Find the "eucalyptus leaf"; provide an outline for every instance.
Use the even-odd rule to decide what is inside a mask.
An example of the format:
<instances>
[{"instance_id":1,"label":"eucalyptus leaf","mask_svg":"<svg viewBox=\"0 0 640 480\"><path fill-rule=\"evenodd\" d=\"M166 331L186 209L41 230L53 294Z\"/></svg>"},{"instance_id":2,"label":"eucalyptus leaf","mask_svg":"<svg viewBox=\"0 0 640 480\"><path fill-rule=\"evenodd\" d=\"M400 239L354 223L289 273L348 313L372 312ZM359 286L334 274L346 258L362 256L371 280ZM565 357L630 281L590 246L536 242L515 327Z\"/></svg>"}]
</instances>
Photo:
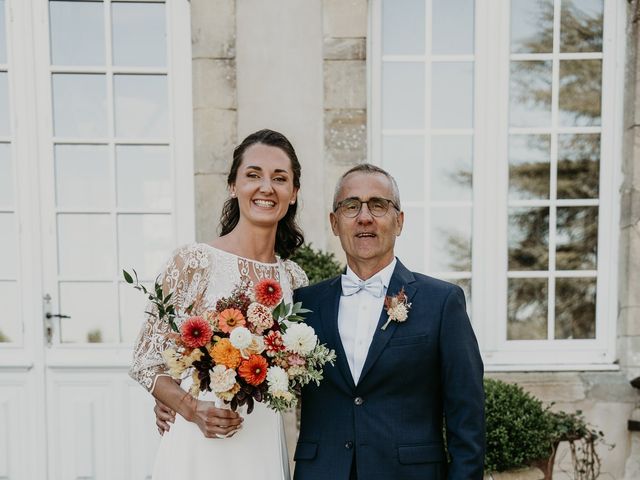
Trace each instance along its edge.
<instances>
[{"instance_id":1,"label":"eucalyptus leaf","mask_svg":"<svg viewBox=\"0 0 640 480\"><path fill-rule=\"evenodd\" d=\"M131 275L125 270L123 268L123 274L125 281L129 284L133 284L133 279Z\"/></svg>"}]
</instances>

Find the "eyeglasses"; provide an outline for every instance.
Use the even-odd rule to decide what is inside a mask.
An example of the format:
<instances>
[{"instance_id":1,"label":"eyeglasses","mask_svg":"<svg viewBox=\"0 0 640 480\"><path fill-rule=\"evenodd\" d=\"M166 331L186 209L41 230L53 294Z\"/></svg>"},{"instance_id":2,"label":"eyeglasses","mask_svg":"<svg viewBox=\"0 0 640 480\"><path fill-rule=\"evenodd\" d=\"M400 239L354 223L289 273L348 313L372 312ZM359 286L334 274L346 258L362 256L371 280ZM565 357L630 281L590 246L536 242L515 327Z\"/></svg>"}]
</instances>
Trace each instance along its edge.
<instances>
[{"instance_id":1,"label":"eyeglasses","mask_svg":"<svg viewBox=\"0 0 640 480\"><path fill-rule=\"evenodd\" d=\"M390 205L399 211L399 209L393 201L383 198L373 197L366 201L363 201L357 198L349 198L337 203L336 207L333 212L337 212L339 210L342 215L348 218L354 218L358 216L362 209L362 205L366 203L369 211L374 217L383 217L388 211Z\"/></svg>"}]
</instances>

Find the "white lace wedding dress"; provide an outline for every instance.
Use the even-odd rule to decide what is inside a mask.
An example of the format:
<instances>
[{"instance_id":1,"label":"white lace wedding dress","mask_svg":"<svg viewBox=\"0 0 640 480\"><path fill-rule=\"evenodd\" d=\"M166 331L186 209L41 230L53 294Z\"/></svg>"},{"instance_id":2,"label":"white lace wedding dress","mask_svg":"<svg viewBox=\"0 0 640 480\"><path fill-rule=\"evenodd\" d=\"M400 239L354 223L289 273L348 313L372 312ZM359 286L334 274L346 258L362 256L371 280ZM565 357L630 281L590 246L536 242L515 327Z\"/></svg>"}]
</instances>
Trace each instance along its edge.
<instances>
[{"instance_id":1,"label":"white lace wedding dress","mask_svg":"<svg viewBox=\"0 0 640 480\"><path fill-rule=\"evenodd\" d=\"M178 414L175 422L161 440L153 471L153 480L174 480L179 479L200 480L244 480L249 479L272 480L289 480L289 465L281 415L256 402L253 412L249 415L243 412L244 421L242 429L228 439L206 439L195 423L188 422ZM293 289L307 284L307 277L300 267L292 261L278 259L277 263L262 263L239 257L206 244L192 244L177 250L162 272L162 281L165 292L173 291L178 317L184 314L184 309L194 303L193 315L214 308L218 299L229 295L233 289L243 281L252 285L264 278L273 278L280 282L286 302L291 302ZM153 315L148 315L136 342L130 375L151 392L159 375L167 375L161 353L166 347L165 333L170 331L168 324L157 320ZM187 391L191 385L191 377L182 381L181 387ZM214 401L213 393L204 393L198 398Z\"/></svg>"}]
</instances>

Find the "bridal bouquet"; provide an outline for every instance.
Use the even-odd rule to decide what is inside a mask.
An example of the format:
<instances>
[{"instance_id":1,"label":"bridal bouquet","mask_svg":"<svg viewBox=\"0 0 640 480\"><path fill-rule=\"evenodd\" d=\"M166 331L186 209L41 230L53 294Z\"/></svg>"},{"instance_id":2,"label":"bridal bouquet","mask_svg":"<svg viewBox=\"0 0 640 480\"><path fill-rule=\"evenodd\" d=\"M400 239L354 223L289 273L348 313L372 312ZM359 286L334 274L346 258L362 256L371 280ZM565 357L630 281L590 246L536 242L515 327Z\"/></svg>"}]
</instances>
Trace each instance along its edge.
<instances>
[{"instance_id":1,"label":"bridal bouquet","mask_svg":"<svg viewBox=\"0 0 640 480\"><path fill-rule=\"evenodd\" d=\"M243 405L247 405L247 413L252 413L254 401L263 402L273 410L282 411L295 406L302 387L311 382L319 384L323 377L322 370L325 363L334 364L335 352L320 344L313 328L303 322L302 314L310 312L299 303L288 304L283 301L281 287L275 280L267 279L260 281L252 290L245 285L238 285L229 297L220 298L214 308L199 315L189 316L178 323L171 293L165 294L157 281L152 292L140 283L134 269L134 276L123 270L125 281L144 293L157 308L157 316L170 324L172 332L168 334L171 346L162 353L171 377L181 380L191 375L194 382L189 393L196 398L200 392L212 392L233 410ZM186 309L188 316L193 309L192 305Z\"/></svg>"}]
</instances>

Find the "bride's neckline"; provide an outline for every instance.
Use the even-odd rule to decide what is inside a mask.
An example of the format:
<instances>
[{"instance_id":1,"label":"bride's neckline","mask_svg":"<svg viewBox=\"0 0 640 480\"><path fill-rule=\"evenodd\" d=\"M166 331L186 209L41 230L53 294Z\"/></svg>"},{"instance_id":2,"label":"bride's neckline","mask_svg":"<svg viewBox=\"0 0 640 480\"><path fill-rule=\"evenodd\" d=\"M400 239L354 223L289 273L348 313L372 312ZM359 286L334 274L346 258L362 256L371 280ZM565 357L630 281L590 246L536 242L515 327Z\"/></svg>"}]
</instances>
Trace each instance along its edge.
<instances>
[{"instance_id":1,"label":"bride's neckline","mask_svg":"<svg viewBox=\"0 0 640 480\"><path fill-rule=\"evenodd\" d=\"M204 243L207 247L223 254L253 263L267 266L271 267L275 267L279 265L280 258L276 255L276 262L263 262L259 261L249 258L238 255L219 248L207 243Z\"/></svg>"}]
</instances>

